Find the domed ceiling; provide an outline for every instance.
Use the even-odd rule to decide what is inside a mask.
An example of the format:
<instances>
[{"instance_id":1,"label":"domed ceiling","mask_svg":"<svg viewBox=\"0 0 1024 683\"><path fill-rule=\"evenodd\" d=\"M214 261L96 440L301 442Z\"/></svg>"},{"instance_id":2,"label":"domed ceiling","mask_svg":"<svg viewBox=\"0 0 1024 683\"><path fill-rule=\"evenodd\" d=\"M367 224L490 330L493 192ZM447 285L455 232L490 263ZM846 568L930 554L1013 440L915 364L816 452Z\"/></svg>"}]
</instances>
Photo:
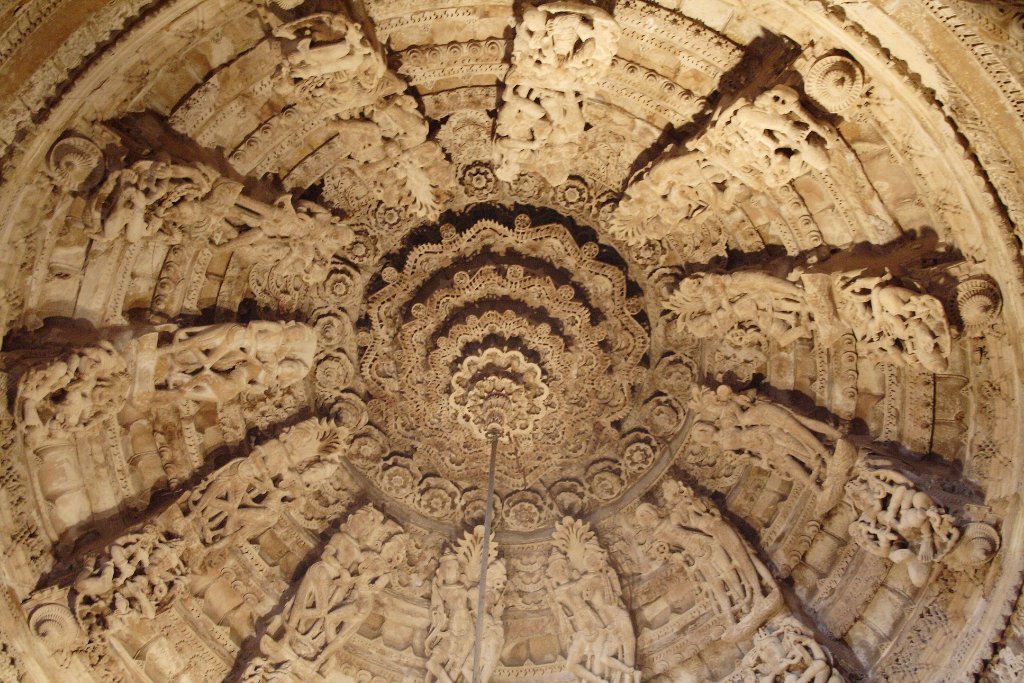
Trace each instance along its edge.
<instances>
[{"instance_id":1,"label":"domed ceiling","mask_svg":"<svg viewBox=\"0 0 1024 683\"><path fill-rule=\"evenodd\" d=\"M503 0L21 0L0 8L0 294L0 577L0 679L23 682L254 683L564 682L777 683L1020 681L1024 675L1024 517L1020 506L1024 308L1024 14L1014 2L718 0L517 3ZM484 530L491 453L494 457L493 534Z\"/></svg>"}]
</instances>

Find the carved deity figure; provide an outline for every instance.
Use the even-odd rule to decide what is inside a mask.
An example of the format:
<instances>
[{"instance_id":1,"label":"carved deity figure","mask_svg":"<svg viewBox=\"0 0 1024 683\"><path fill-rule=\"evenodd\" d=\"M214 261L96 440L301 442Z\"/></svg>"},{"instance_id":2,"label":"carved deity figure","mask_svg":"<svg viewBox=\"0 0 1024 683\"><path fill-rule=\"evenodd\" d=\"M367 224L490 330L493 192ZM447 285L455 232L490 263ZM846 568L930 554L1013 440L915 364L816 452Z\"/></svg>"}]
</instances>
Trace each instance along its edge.
<instances>
[{"instance_id":1,"label":"carved deity figure","mask_svg":"<svg viewBox=\"0 0 1024 683\"><path fill-rule=\"evenodd\" d=\"M103 558L91 557L73 586L76 593L75 610L79 620L90 628L108 628L113 621L135 618L151 619L176 596L182 585L181 581L186 571L181 559L183 541L151 528L138 533L128 534L109 546Z\"/></svg>"},{"instance_id":2,"label":"carved deity figure","mask_svg":"<svg viewBox=\"0 0 1024 683\"><path fill-rule=\"evenodd\" d=\"M285 195L273 205L262 210L256 221L262 234L268 238L256 244L256 253L266 255L278 272L298 275L309 287L323 282L330 272L333 257L345 246L352 243L354 232L334 215L315 203L302 200L294 203L289 195Z\"/></svg>"},{"instance_id":3,"label":"carved deity figure","mask_svg":"<svg viewBox=\"0 0 1024 683\"><path fill-rule=\"evenodd\" d=\"M561 638L566 645L566 670L578 680L594 683L640 683L640 672L636 667L636 639L629 613L623 601L618 576L609 563L607 553L598 542L596 536L587 523L567 517L557 525L553 537L553 548L549 558L546 588L558 621Z\"/></svg>"},{"instance_id":4,"label":"carved deity figure","mask_svg":"<svg viewBox=\"0 0 1024 683\"><path fill-rule=\"evenodd\" d=\"M339 134L329 143L338 150L339 164L325 175L325 186L334 204L351 213L366 212L366 195L370 194L384 205L429 220L435 220L445 203L454 191L454 169L437 143L428 139L428 122L419 111L417 101L407 94L395 94L377 100L369 110L369 119L346 119L330 124Z\"/></svg>"},{"instance_id":5,"label":"carved deity figure","mask_svg":"<svg viewBox=\"0 0 1024 683\"><path fill-rule=\"evenodd\" d=\"M292 668L307 681L319 676L322 670L363 624L377 605L377 596L389 583L393 572L406 562L407 540L401 527L368 504L352 514L328 543L320 559L309 568L301 580L294 595L286 604L281 614L275 617L260 644L261 654L250 666L244 681L273 681Z\"/></svg>"},{"instance_id":6,"label":"carved deity figure","mask_svg":"<svg viewBox=\"0 0 1024 683\"><path fill-rule=\"evenodd\" d=\"M759 95L752 101L742 98L719 114L705 135L696 140L694 147L737 177L745 184L758 191L781 187L814 170L824 171L829 167L828 132L800 105L798 93L790 87L780 85Z\"/></svg>"},{"instance_id":7,"label":"carved deity figure","mask_svg":"<svg viewBox=\"0 0 1024 683\"><path fill-rule=\"evenodd\" d=\"M189 240L210 241L218 245L236 236L237 231L225 218L241 192L242 184L224 178L211 168L201 164L189 166L154 160L144 160L124 169L111 173L89 200L85 217L87 235L100 242L110 242L122 239L130 243L151 239L174 245Z\"/></svg>"},{"instance_id":8,"label":"carved deity figure","mask_svg":"<svg viewBox=\"0 0 1024 683\"><path fill-rule=\"evenodd\" d=\"M736 272L728 274L700 274L683 279L665 301L665 308L678 316L678 325L699 338L722 337L737 324L755 324L783 347L800 338L814 337L829 345L845 333L853 332L862 355L872 355L888 362L919 365L932 372L943 372L947 366L951 342L948 322L942 304L934 297L893 284L891 275L865 276L863 270L831 274L801 273L798 284L760 272Z\"/></svg>"},{"instance_id":9,"label":"carved deity figure","mask_svg":"<svg viewBox=\"0 0 1024 683\"><path fill-rule=\"evenodd\" d=\"M743 457L751 457L760 466L788 480L810 487L818 493L817 510L822 513L832 509L842 495L842 489L856 454L856 449L836 430L823 422L802 416L778 404L746 394L736 394L728 385L721 385L714 390L696 386L691 405L698 419L691 429L691 440L705 446L716 446L726 452ZM818 435L836 443L831 454Z\"/></svg>"},{"instance_id":10,"label":"carved deity figure","mask_svg":"<svg viewBox=\"0 0 1024 683\"><path fill-rule=\"evenodd\" d=\"M488 563L481 647L479 679L473 675L475 631L478 611L478 597L483 534L483 528L478 526L473 533L467 532L459 542L441 557L431 590L431 622L426 641L427 669L426 683L469 683L475 680L486 683L498 662L504 642L504 627L502 621L506 575L505 563L498 559L498 546L492 542L488 546Z\"/></svg>"},{"instance_id":11,"label":"carved deity figure","mask_svg":"<svg viewBox=\"0 0 1024 683\"><path fill-rule=\"evenodd\" d=\"M933 373L943 373L947 367L951 341L947 319L941 302L934 297L892 284L892 276L887 273L881 276L865 276L862 271L833 275L834 297L839 316L853 331L859 344L865 345L867 351L877 353L895 362L917 363Z\"/></svg>"},{"instance_id":12,"label":"carved deity figure","mask_svg":"<svg viewBox=\"0 0 1024 683\"><path fill-rule=\"evenodd\" d=\"M117 413L124 404L129 384L126 360L109 342L103 341L96 346L74 351L47 365L31 369L23 375L19 383L16 405L16 415L30 445L37 445L53 438L67 438L109 416Z\"/></svg>"},{"instance_id":13,"label":"carved deity figure","mask_svg":"<svg viewBox=\"0 0 1024 683\"><path fill-rule=\"evenodd\" d=\"M845 683L845 679L833 664L831 654L815 640L810 630L792 616L784 616L774 620L760 629L754 639L754 645L741 662L742 682L747 683Z\"/></svg>"},{"instance_id":14,"label":"carved deity figure","mask_svg":"<svg viewBox=\"0 0 1024 683\"><path fill-rule=\"evenodd\" d=\"M782 346L787 346L794 341L811 335L811 323L802 290L791 282L760 272L737 272L726 275L714 274L699 274L683 279L665 303L665 308L677 316L677 327L699 338L724 337L729 330L742 323L755 325Z\"/></svg>"},{"instance_id":15,"label":"carved deity figure","mask_svg":"<svg viewBox=\"0 0 1024 683\"><path fill-rule=\"evenodd\" d=\"M175 332L171 343L158 349L156 389L166 396L203 402L225 402L244 392L276 386L282 388L298 382L310 372L316 347L316 338L314 330L303 323L255 321L248 324L228 323L181 329Z\"/></svg>"},{"instance_id":16,"label":"carved deity figure","mask_svg":"<svg viewBox=\"0 0 1024 683\"><path fill-rule=\"evenodd\" d=\"M719 612L727 623L722 639L733 642L748 638L781 603L781 594L769 571L730 524L723 520L719 511L683 484L669 478L662 484L661 493L666 507L663 512L650 503L642 503L635 512L635 518L641 530L651 542L664 544L668 551L668 561L683 571L696 574L711 593Z\"/></svg>"},{"instance_id":17,"label":"carved deity figure","mask_svg":"<svg viewBox=\"0 0 1024 683\"><path fill-rule=\"evenodd\" d=\"M255 471L255 461L247 459L232 462L218 471L217 475L194 493L190 501L191 516L200 524L201 539L208 550L212 551L237 540L256 537L272 527L280 517L287 492L274 486L264 474Z\"/></svg>"},{"instance_id":18,"label":"carved deity figure","mask_svg":"<svg viewBox=\"0 0 1024 683\"><path fill-rule=\"evenodd\" d=\"M387 70L383 59L370 43L359 24L338 13L315 13L281 26L275 30L275 36L289 42L289 49L285 50L286 60L280 69L280 89L288 92L299 91L316 97L327 96L340 99L343 95L364 100L373 93ZM350 101L346 106L359 107L360 101Z\"/></svg>"},{"instance_id":19,"label":"carved deity figure","mask_svg":"<svg viewBox=\"0 0 1024 683\"><path fill-rule=\"evenodd\" d=\"M905 564L913 584L920 587L926 583L933 563L942 559L952 550L960 534L953 517L924 492L919 491L910 479L894 470L882 468L862 468L856 477L846 485L847 494L859 516L850 526L849 531L854 541L873 554L887 558L896 564Z\"/></svg>"}]
</instances>

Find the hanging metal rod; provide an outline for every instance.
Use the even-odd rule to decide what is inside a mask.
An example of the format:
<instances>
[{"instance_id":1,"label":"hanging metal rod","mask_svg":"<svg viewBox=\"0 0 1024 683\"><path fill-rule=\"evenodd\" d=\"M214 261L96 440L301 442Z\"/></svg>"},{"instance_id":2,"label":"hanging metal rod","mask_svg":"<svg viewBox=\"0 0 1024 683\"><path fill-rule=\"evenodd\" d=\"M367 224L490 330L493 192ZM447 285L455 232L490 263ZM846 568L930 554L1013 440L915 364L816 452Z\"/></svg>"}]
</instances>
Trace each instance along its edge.
<instances>
[{"instance_id":1,"label":"hanging metal rod","mask_svg":"<svg viewBox=\"0 0 1024 683\"><path fill-rule=\"evenodd\" d=\"M493 510L493 503L497 446L500 433L496 430L490 430L487 435L491 445L485 508L478 596L473 663L473 683L481 683L481 675L480 664L486 596L486 580L489 561L489 548Z\"/></svg>"}]
</instances>

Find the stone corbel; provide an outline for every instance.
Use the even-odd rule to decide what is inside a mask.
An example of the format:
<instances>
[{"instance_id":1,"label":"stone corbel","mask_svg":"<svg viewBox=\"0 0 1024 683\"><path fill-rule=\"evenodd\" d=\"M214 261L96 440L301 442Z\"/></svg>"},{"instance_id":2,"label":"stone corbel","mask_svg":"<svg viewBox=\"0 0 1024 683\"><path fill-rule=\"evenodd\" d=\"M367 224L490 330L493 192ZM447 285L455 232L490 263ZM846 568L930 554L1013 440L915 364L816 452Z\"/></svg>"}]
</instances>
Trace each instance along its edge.
<instances>
[{"instance_id":1,"label":"stone corbel","mask_svg":"<svg viewBox=\"0 0 1024 683\"><path fill-rule=\"evenodd\" d=\"M93 514L84 475L79 465L76 438L114 416L125 406L130 380L128 364L123 355L109 342L101 342L96 346L67 352L51 362L30 368L21 376L15 401L15 419L26 447L32 454L36 482L42 501L48 512L42 520L53 541L67 542Z\"/></svg>"},{"instance_id":2,"label":"stone corbel","mask_svg":"<svg viewBox=\"0 0 1024 683\"><path fill-rule=\"evenodd\" d=\"M611 234L634 246L663 239L673 233L688 234L711 217L727 215L753 196L764 195L770 204L781 203L776 193L790 187L787 203L794 201L802 207L798 214L811 216L798 192L791 191L804 177L817 184L824 177L827 190L844 194L840 201L854 201L857 209L844 205L847 220L862 234L850 234L850 241L890 242L902 234L867 177L853 151L834 127L816 117L801 105L798 91L780 84L752 98L741 98L717 111L707 129L684 149L670 147L648 170L629 185L610 223ZM703 258L716 255L720 247L700 252ZM730 235L720 235L722 245ZM791 252L800 246L787 244Z\"/></svg>"},{"instance_id":3,"label":"stone corbel","mask_svg":"<svg viewBox=\"0 0 1024 683\"><path fill-rule=\"evenodd\" d=\"M584 131L583 100L603 78L610 68L617 49L620 30L612 16L598 7L574 0L566 0L526 8L516 31L512 52L512 66L504 78L505 86L496 124L495 159L497 177L510 183L521 173L538 172L552 187L567 181L578 147L578 140Z\"/></svg>"},{"instance_id":4,"label":"stone corbel","mask_svg":"<svg viewBox=\"0 0 1024 683\"><path fill-rule=\"evenodd\" d=\"M754 325L782 347L802 338L820 338L825 345L833 345L843 334L852 333L857 340L859 355L885 361L920 367L935 373L945 372L951 350L951 339L948 320L941 302L931 295L896 283L889 272L874 276L863 271L827 273L798 273L798 283L755 271L741 271L727 274L698 274L681 280L664 301L664 308L675 316L678 329L702 339L721 337L739 324Z\"/></svg>"}]
</instances>

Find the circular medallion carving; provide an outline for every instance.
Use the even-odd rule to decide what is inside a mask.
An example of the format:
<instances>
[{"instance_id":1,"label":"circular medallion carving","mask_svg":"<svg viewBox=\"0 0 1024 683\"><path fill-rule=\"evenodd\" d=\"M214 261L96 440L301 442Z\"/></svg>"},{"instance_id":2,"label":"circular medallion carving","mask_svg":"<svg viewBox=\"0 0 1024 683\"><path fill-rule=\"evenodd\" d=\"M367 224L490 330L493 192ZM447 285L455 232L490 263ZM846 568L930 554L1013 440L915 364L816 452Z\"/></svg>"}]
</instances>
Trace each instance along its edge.
<instances>
[{"instance_id":1,"label":"circular medallion carving","mask_svg":"<svg viewBox=\"0 0 1024 683\"><path fill-rule=\"evenodd\" d=\"M855 104L862 94L864 86L863 72L859 64L847 57L839 55L831 55L820 58L812 65L805 77L804 89L806 94L817 104L826 110L835 113L842 112Z\"/></svg>"}]
</instances>

